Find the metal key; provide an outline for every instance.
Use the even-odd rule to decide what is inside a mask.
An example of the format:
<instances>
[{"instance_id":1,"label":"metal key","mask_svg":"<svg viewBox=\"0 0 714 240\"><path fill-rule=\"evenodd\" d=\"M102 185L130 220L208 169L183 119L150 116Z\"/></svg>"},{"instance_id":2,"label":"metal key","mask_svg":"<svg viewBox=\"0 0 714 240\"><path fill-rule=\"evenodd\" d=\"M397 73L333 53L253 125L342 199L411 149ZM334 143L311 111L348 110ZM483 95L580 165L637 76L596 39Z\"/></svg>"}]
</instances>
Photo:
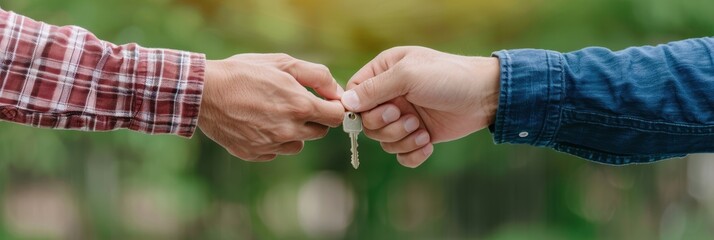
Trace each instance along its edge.
<instances>
[{"instance_id":1,"label":"metal key","mask_svg":"<svg viewBox=\"0 0 714 240\"><path fill-rule=\"evenodd\" d=\"M358 151L357 150L358 142L357 140L358 136L362 130L362 120L359 114L351 112L347 112L344 116L343 123L343 130L348 133L350 138L351 144L351 151L352 155L351 159L351 163L354 168L357 169L359 165Z\"/></svg>"}]
</instances>

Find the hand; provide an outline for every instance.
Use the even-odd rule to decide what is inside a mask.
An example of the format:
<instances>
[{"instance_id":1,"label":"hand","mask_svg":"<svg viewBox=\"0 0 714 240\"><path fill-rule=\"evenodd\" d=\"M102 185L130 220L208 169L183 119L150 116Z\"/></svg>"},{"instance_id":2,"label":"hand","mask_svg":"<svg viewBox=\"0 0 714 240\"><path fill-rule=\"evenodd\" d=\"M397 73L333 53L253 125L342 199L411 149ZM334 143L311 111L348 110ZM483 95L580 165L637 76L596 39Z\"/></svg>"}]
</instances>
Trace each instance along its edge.
<instances>
[{"instance_id":1,"label":"hand","mask_svg":"<svg viewBox=\"0 0 714 240\"><path fill-rule=\"evenodd\" d=\"M489 126L493 121L498 104L500 71L498 58L488 57L471 57L449 54L422 47L397 47L383 52L356 73L347 84L348 91L342 95L342 103L349 111L362 112L364 131L367 136L381 142L382 149L397 156L398 161L403 165L409 167L416 167L423 163L433 152L433 143L448 141L460 138Z\"/></svg>"},{"instance_id":2,"label":"hand","mask_svg":"<svg viewBox=\"0 0 714 240\"><path fill-rule=\"evenodd\" d=\"M284 54L240 54L224 60L207 62L204 90L198 126L210 138L222 146L231 154L241 159L253 161L266 161L274 159L278 155L288 155L300 153L305 141L324 137L330 128L340 125L345 111L339 100L343 90L336 82L329 71L325 66L296 59ZM305 87L309 87L328 100L321 99L309 92Z\"/></svg>"}]
</instances>

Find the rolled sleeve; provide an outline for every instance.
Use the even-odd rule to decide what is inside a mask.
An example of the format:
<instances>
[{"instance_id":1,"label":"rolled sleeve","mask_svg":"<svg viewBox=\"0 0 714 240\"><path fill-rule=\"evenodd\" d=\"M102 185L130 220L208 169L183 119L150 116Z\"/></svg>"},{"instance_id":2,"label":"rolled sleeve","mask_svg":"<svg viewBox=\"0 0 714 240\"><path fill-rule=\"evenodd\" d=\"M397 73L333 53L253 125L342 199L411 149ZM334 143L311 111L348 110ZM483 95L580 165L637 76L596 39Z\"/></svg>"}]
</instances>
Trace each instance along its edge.
<instances>
[{"instance_id":1,"label":"rolled sleeve","mask_svg":"<svg viewBox=\"0 0 714 240\"><path fill-rule=\"evenodd\" d=\"M538 146L552 146L554 137L558 129L560 119L564 85L563 57L561 53L545 50L524 49L520 50L501 50L492 54L500 59L501 67L501 80L499 104L495 121L491 128L495 143L528 144Z\"/></svg>"},{"instance_id":2,"label":"rolled sleeve","mask_svg":"<svg viewBox=\"0 0 714 240\"><path fill-rule=\"evenodd\" d=\"M89 131L108 131L125 128L150 134L173 134L185 137L192 136L197 126L205 71L205 58L203 54L176 50L147 48L134 44L117 45L100 39L90 32L80 27L72 26L56 26L36 21L18 14L0 10L0 63L0 121L7 121L35 127Z\"/></svg>"},{"instance_id":3,"label":"rolled sleeve","mask_svg":"<svg viewBox=\"0 0 714 240\"><path fill-rule=\"evenodd\" d=\"M203 83L205 68L205 55L181 51L162 49L148 49L138 48L138 61L137 71L134 75L135 81L135 89L134 115L128 129L153 134L172 134L184 137L191 137L195 131L199 116L199 111L202 97Z\"/></svg>"}]
</instances>

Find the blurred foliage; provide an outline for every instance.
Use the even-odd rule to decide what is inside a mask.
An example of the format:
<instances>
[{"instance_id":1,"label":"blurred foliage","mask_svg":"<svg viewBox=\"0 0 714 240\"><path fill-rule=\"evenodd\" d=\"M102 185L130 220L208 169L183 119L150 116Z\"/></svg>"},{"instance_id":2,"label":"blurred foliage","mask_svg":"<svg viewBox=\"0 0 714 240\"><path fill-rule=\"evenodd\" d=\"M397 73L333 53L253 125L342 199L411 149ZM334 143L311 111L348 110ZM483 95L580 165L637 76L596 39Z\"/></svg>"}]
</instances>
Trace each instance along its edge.
<instances>
[{"instance_id":1,"label":"blurred foliage","mask_svg":"<svg viewBox=\"0 0 714 240\"><path fill-rule=\"evenodd\" d=\"M400 168L394 157L384 153L376 142L360 137L361 168L355 172L349 165L348 137L335 129L324 139L308 143L302 154L261 164L249 163L234 158L199 133L190 140L169 136L152 136L126 131L91 133L37 129L0 122L0 200L3 206L0 227L1 239L358 239L711 239L714 216L713 177L700 169L713 169L706 155L645 165L618 167L601 165L549 150L524 146L495 146L486 130L456 142L437 144L434 156L418 169ZM448 52L470 55L487 55L498 49L535 48L569 51L595 45L615 49L711 35L714 30L714 1L700 0L667 1L663 0L512 0L490 1L452 0L441 1L419 0L234 0L0 0L0 7L56 25L77 25L88 29L101 38L119 44L135 42L147 47L171 48L206 53L211 60L249 52L283 52L310 61L326 64L343 84L361 66L385 48L402 45L421 45Z\"/></svg>"}]
</instances>

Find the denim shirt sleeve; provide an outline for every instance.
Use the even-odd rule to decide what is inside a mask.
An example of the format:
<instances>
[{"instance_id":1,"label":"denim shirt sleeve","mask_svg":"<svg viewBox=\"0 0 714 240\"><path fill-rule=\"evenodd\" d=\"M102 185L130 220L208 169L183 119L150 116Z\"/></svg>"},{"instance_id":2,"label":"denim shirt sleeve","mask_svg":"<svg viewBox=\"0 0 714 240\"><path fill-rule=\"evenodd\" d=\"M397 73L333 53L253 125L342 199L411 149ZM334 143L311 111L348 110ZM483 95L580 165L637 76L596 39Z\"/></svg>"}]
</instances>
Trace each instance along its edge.
<instances>
[{"instance_id":1,"label":"denim shirt sleeve","mask_svg":"<svg viewBox=\"0 0 714 240\"><path fill-rule=\"evenodd\" d=\"M644 163L668 158L685 156L690 153L714 152L714 38L698 38L654 46L635 47L617 51L594 47L568 53L532 49L506 50L495 52L501 63L501 89L496 119L491 128L495 143L526 144L552 148L590 160L608 164Z\"/></svg>"}]
</instances>

